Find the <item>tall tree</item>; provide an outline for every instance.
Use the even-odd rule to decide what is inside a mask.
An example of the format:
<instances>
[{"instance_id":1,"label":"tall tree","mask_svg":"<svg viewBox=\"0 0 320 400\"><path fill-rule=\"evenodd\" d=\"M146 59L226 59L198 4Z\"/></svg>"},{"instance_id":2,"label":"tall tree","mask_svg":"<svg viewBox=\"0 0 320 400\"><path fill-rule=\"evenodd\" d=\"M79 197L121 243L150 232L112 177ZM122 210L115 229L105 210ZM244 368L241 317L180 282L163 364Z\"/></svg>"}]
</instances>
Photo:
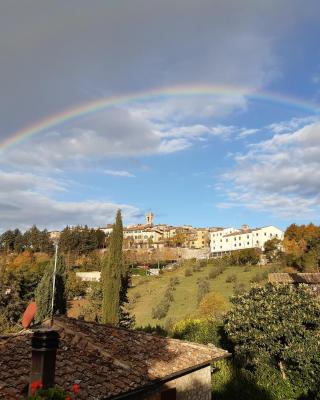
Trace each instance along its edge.
<instances>
[{"instance_id":1,"label":"tall tree","mask_svg":"<svg viewBox=\"0 0 320 400\"><path fill-rule=\"evenodd\" d=\"M54 262L53 260L50 265L46 270L35 292L35 298L37 306L37 313L36 320L40 323L44 319L50 316L51 312L53 276ZM66 277L66 265L63 256L58 256L57 263L56 275L55 288L54 309L53 310L54 314L65 314L67 309Z\"/></svg>"},{"instance_id":2,"label":"tall tree","mask_svg":"<svg viewBox=\"0 0 320 400\"><path fill-rule=\"evenodd\" d=\"M124 277L124 266L122 250L123 240L123 227L121 215L121 211L118 209L115 223L111 234L109 251L108 256L104 261L102 268L103 301L102 306L102 322L104 323L119 324L120 306L120 294L123 275Z\"/></svg>"}]
</instances>

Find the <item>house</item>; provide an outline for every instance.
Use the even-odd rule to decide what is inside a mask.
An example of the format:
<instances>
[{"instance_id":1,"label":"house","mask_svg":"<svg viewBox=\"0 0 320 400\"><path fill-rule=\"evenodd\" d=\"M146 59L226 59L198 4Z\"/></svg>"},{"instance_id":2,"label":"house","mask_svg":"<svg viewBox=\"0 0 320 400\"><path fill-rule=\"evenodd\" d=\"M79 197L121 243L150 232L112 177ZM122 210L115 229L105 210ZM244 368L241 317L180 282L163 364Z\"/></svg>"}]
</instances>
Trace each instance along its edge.
<instances>
[{"instance_id":1,"label":"house","mask_svg":"<svg viewBox=\"0 0 320 400\"><path fill-rule=\"evenodd\" d=\"M80 384L80 391L76 399L90 400L97 399L171 400L175 399L206 400L211 399L211 363L229 356L227 352L212 346L206 346L153 335L138 331L131 331L109 325L105 325L64 317L56 317L54 323L54 331L48 329L35 331L25 330L13 335L0 336L0 399L10 400L19 399L28 391L31 361L32 357L31 377L39 376L39 362L34 361L35 348L30 345L31 339L46 332L50 334L56 331L60 337L60 344L56 354L55 384L67 390L75 383ZM39 357L44 357L43 349L38 351Z\"/></svg>"},{"instance_id":2,"label":"house","mask_svg":"<svg viewBox=\"0 0 320 400\"><path fill-rule=\"evenodd\" d=\"M268 278L269 282L273 284L287 284L298 285L305 284L320 297L320 273L269 273Z\"/></svg>"},{"instance_id":3,"label":"house","mask_svg":"<svg viewBox=\"0 0 320 400\"><path fill-rule=\"evenodd\" d=\"M211 238L210 243L211 252L213 256L219 256L230 253L230 252L243 249L256 248L263 251L265 242L271 239L276 238L283 241L284 233L283 231L273 226L266 226L266 227L250 229L247 225L243 225L241 229L229 228L221 229L210 233Z\"/></svg>"}]
</instances>

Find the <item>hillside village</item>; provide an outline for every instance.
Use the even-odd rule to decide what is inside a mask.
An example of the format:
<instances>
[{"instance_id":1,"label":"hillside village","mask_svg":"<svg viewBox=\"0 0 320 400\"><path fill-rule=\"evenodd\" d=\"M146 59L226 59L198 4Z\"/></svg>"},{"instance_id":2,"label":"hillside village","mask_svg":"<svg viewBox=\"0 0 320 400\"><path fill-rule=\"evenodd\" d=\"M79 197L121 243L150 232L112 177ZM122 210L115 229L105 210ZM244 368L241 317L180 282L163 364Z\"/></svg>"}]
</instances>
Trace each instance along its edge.
<instances>
[{"instance_id":1,"label":"hillside village","mask_svg":"<svg viewBox=\"0 0 320 400\"><path fill-rule=\"evenodd\" d=\"M170 249L175 248L195 250L178 254L183 258L197 258L216 257L226 255L233 251L244 249L259 249L263 253L265 242L274 239L278 239L280 243L284 237L284 232L278 228L273 226L269 226L258 228L251 228L247 225L242 225L241 228L227 228L217 227L195 228L190 225L176 226L165 224L154 224L154 214L150 212L146 214L146 223L126 226L123 230L123 246L125 250L143 250ZM105 233L107 237L111 234L114 225L110 224L108 226L95 228ZM60 236L60 231L53 231L49 233L52 240L58 240Z\"/></svg>"}]
</instances>

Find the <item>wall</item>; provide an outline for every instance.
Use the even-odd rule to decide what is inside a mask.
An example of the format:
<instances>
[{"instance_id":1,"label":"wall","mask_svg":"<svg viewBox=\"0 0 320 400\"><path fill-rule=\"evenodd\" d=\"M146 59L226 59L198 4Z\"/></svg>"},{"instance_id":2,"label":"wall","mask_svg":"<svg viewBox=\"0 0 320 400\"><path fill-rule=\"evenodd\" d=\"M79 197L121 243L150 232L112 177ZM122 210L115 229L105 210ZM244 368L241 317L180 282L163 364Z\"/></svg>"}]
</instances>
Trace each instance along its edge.
<instances>
[{"instance_id":1,"label":"wall","mask_svg":"<svg viewBox=\"0 0 320 400\"><path fill-rule=\"evenodd\" d=\"M172 388L176 388L176 394L177 392L176 400L211 400L211 368L212 367L208 366L197 371L193 372L171 381L165 384L156 390L152 392L148 393L144 395L140 394L138 397L134 397L131 399L138 400L161 400L161 393L167 389Z\"/></svg>"}]
</instances>

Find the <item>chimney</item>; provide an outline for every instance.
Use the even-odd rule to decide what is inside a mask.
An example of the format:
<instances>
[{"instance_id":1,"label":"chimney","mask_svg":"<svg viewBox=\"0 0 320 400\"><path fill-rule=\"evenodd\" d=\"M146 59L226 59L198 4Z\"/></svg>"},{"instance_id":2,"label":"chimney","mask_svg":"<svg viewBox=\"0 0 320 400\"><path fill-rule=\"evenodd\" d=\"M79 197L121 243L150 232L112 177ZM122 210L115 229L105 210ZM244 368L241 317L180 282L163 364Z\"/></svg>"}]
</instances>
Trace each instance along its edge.
<instances>
[{"instance_id":1,"label":"chimney","mask_svg":"<svg viewBox=\"0 0 320 400\"><path fill-rule=\"evenodd\" d=\"M44 388L49 388L54 386L56 356L56 354L59 342L59 336L58 332L54 330L45 329L41 329L34 332L31 340L32 348L32 354L31 369L29 391L29 396L31 393L31 383L37 381L41 381Z\"/></svg>"}]
</instances>

